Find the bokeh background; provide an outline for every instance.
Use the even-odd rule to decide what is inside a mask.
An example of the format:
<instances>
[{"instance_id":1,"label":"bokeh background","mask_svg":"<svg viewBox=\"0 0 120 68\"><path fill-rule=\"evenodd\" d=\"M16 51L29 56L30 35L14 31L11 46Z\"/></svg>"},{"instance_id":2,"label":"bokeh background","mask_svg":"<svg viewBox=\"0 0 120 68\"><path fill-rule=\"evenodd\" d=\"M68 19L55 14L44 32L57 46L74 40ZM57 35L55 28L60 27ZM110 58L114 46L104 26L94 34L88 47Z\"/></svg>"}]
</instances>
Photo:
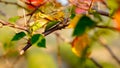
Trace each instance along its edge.
<instances>
[{"instance_id":1,"label":"bokeh background","mask_svg":"<svg viewBox=\"0 0 120 68\"><path fill-rule=\"evenodd\" d=\"M25 39L20 40L16 42L11 42L12 37L13 37L18 30L10 27L4 26L1 28L0 29L0 68L36 68L81 68L80 64L79 57L78 57L73 53L71 49L71 45L68 42L60 40L57 40L56 35L53 33L45 37L47 41L46 48L40 48L35 45L34 45L30 48L27 51L23 56L19 57L19 51L24 47L26 43ZM120 66L112 57L106 49L106 48L101 45L97 42L94 42L92 45L90 58L91 57L93 58L105 68L120 68ZM106 33L108 33L102 36L106 39L107 43L116 56L120 59L120 41L120 36L119 32L114 31L110 30L106 30ZM14 5L12 5L0 3L0 19L7 21L10 17L19 15L23 15L24 10ZM60 33L64 38L65 38L69 41L71 41L73 39L72 34L72 30L74 29L64 29L56 32ZM98 68L89 58L86 63L86 67L84 68ZM16 23L23 26L22 22L25 20L20 20ZM15 0L5 0L7 1L14 2L18 2L19 4L19 1ZM58 0L61 1L64 6L67 2L64 1L66 0Z\"/></svg>"}]
</instances>

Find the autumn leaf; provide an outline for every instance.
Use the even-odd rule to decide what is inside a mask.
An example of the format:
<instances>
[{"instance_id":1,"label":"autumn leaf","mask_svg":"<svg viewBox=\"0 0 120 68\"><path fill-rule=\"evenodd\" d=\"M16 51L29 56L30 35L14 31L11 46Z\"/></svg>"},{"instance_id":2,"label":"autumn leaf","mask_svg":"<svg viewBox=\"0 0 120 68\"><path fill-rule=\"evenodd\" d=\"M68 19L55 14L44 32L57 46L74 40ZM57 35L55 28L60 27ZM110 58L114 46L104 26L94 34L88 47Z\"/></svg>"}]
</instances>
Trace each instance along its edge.
<instances>
[{"instance_id":1,"label":"autumn leaf","mask_svg":"<svg viewBox=\"0 0 120 68\"><path fill-rule=\"evenodd\" d=\"M115 24L116 28L120 31L120 8L119 8L114 15Z\"/></svg>"},{"instance_id":2,"label":"autumn leaf","mask_svg":"<svg viewBox=\"0 0 120 68\"><path fill-rule=\"evenodd\" d=\"M68 28L74 28L78 22L80 18L82 15L78 14L71 20L70 21L70 25L69 23Z\"/></svg>"},{"instance_id":3,"label":"autumn leaf","mask_svg":"<svg viewBox=\"0 0 120 68\"><path fill-rule=\"evenodd\" d=\"M86 13L86 10L80 9L81 8L76 8L75 11L76 14L79 14Z\"/></svg>"},{"instance_id":4,"label":"autumn leaf","mask_svg":"<svg viewBox=\"0 0 120 68\"><path fill-rule=\"evenodd\" d=\"M26 0L26 3L28 3L27 6L29 9L34 9L44 2L44 0Z\"/></svg>"},{"instance_id":5,"label":"autumn leaf","mask_svg":"<svg viewBox=\"0 0 120 68\"><path fill-rule=\"evenodd\" d=\"M88 36L89 35L85 34L84 35L76 37L72 42L72 49L73 53L79 57L81 57L83 56L84 53L86 57L87 55L87 58L90 54L90 52L86 52L89 46L88 46L90 41Z\"/></svg>"}]
</instances>

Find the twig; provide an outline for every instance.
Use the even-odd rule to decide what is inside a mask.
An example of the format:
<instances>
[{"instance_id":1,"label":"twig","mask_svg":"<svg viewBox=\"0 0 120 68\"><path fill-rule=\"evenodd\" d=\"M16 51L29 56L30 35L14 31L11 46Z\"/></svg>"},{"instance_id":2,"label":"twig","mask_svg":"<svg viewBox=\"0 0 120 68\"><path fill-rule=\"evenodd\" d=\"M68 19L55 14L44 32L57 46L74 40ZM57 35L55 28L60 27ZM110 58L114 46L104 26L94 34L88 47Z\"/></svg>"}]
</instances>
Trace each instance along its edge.
<instances>
[{"instance_id":1,"label":"twig","mask_svg":"<svg viewBox=\"0 0 120 68\"><path fill-rule=\"evenodd\" d=\"M52 28L47 30L48 31L43 32L42 34L45 36L57 30L60 30L66 27L67 25L68 27L68 23L66 23L70 20L66 19L62 22L59 22L57 25Z\"/></svg>"},{"instance_id":2,"label":"twig","mask_svg":"<svg viewBox=\"0 0 120 68\"><path fill-rule=\"evenodd\" d=\"M18 29L27 31L27 28L25 27L20 26L12 24L8 22L6 22L2 20L0 20L0 23L5 26L7 26Z\"/></svg>"},{"instance_id":3,"label":"twig","mask_svg":"<svg viewBox=\"0 0 120 68\"><path fill-rule=\"evenodd\" d=\"M110 9L106 2L108 1L105 2L105 0L101 0L102 3L109 9Z\"/></svg>"},{"instance_id":4,"label":"twig","mask_svg":"<svg viewBox=\"0 0 120 68\"><path fill-rule=\"evenodd\" d=\"M91 61L99 68L103 68L102 65L99 64L94 58L90 58Z\"/></svg>"},{"instance_id":5,"label":"twig","mask_svg":"<svg viewBox=\"0 0 120 68\"><path fill-rule=\"evenodd\" d=\"M118 31L118 29L114 27L107 26L99 25L94 26L98 28L109 29Z\"/></svg>"},{"instance_id":6,"label":"twig","mask_svg":"<svg viewBox=\"0 0 120 68\"><path fill-rule=\"evenodd\" d=\"M7 16L1 9L0 11L0 15L7 17L5 16Z\"/></svg>"},{"instance_id":7,"label":"twig","mask_svg":"<svg viewBox=\"0 0 120 68\"><path fill-rule=\"evenodd\" d=\"M68 39L64 37L60 34L57 32L55 32L55 35L61 39L61 40L65 42L69 42L69 40Z\"/></svg>"},{"instance_id":8,"label":"twig","mask_svg":"<svg viewBox=\"0 0 120 68\"><path fill-rule=\"evenodd\" d=\"M105 39L101 37L100 38L99 40L98 40L100 44L104 46L110 54L116 61L119 65L120 64L120 60L118 59L110 48L109 46L108 48L108 44L107 46Z\"/></svg>"},{"instance_id":9,"label":"twig","mask_svg":"<svg viewBox=\"0 0 120 68\"><path fill-rule=\"evenodd\" d=\"M32 12L26 15L27 16L31 15L30 16L27 22L28 23L29 23L34 13L35 13L38 9L41 13L44 13L40 10L39 9L39 7L45 4L45 1L44 3L37 6L34 6L33 4L25 2L27 5L30 5L35 8Z\"/></svg>"},{"instance_id":10,"label":"twig","mask_svg":"<svg viewBox=\"0 0 120 68\"><path fill-rule=\"evenodd\" d=\"M91 9L94 2L94 0L92 0L89 7L89 11Z\"/></svg>"},{"instance_id":11,"label":"twig","mask_svg":"<svg viewBox=\"0 0 120 68\"><path fill-rule=\"evenodd\" d=\"M57 68L62 68L62 63L60 51L60 39L57 32L56 34L55 32L57 43L57 58L59 67Z\"/></svg>"},{"instance_id":12,"label":"twig","mask_svg":"<svg viewBox=\"0 0 120 68\"><path fill-rule=\"evenodd\" d=\"M55 31L60 30L66 27L67 25L68 27L68 23L66 23L70 20L66 19L62 22L61 22L54 27L42 33L45 37L46 36L50 34ZM31 41L29 39L28 42L26 46L20 51L20 55L23 55L26 50L32 46Z\"/></svg>"},{"instance_id":13,"label":"twig","mask_svg":"<svg viewBox=\"0 0 120 68\"><path fill-rule=\"evenodd\" d=\"M98 13L104 16L106 16L112 18L109 13L101 10L93 9L94 10Z\"/></svg>"},{"instance_id":14,"label":"twig","mask_svg":"<svg viewBox=\"0 0 120 68\"><path fill-rule=\"evenodd\" d=\"M29 39L26 46L20 51L20 55L23 55L26 50L32 46L30 39Z\"/></svg>"}]
</instances>

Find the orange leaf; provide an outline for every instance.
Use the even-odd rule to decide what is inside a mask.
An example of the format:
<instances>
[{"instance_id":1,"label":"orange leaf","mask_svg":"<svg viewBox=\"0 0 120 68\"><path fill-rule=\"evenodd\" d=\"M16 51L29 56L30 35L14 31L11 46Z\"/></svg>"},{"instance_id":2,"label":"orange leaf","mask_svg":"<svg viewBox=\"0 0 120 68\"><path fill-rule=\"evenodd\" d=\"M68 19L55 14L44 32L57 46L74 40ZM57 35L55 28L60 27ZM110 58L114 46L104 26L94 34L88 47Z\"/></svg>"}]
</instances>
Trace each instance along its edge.
<instances>
[{"instance_id":1,"label":"orange leaf","mask_svg":"<svg viewBox=\"0 0 120 68\"><path fill-rule=\"evenodd\" d=\"M116 12L114 16L115 24L116 28L120 31L120 7Z\"/></svg>"},{"instance_id":2,"label":"orange leaf","mask_svg":"<svg viewBox=\"0 0 120 68\"><path fill-rule=\"evenodd\" d=\"M81 57L86 48L87 48L90 41L88 36L89 35L85 34L84 35L77 37L72 41L72 49L73 53L76 53L74 54L78 56ZM87 58L90 54L90 52L86 54L86 56Z\"/></svg>"}]
</instances>

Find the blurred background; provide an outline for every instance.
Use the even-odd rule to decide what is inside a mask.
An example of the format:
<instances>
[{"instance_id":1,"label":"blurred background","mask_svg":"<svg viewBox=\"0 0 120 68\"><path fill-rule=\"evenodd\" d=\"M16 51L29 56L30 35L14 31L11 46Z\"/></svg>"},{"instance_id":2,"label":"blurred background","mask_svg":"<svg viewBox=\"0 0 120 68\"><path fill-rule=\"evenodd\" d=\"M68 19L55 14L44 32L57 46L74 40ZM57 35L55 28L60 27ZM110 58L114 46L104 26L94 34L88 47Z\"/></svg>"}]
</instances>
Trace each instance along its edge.
<instances>
[{"instance_id":1,"label":"blurred background","mask_svg":"<svg viewBox=\"0 0 120 68\"><path fill-rule=\"evenodd\" d=\"M64 29L56 32L59 33L64 38L67 40L67 41L64 41L60 39L58 39L55 33L53 33L45 37L46 39L46 48L40 48L35 45L29 48L23 56L19 56L19 51L25 46L26 42L25 38L18 41L14 41L16 42L11 41L11 40L17 31L21 31L20 30L5 26L4 25L1 29L0 27L0 68L83 68L81 67L81 63L79 60L80 58L73 53L71 49L72 47L70 43L68 41L72 41L73 37L72 36L73 29ZM93 42L91 48L91 53L90 57L95 58L93 59L104 67L102 68L120 68L120 64L117 63L113 58L105 47L101 45L97 42ZM107 34L102 35L106 40L108 47L110 47L114 54L120 59L120 45L119 40L120 42L120 36L119 32L110 30L107 30L106 28L105 33ZM16 7L18 6L8 4L0 3L0 19L7 21L11 17L19 15L22 16L24 11L23 9ZM85 64L85 68L99 68L90 60L92 59L87 59ZM6 0L4 1L12 2L16 2L20 3L19 0ZM23 23L21 23L25 20L23 20L22 19L17 22L18 25L23 25ZM60 1L65 5L67 4L67 1L63 0L57 0ZM106 18L105 21L108 18L104 17L102 18ZM104 32L104 29L101 29L101 31L103 30Z\"/></svg>"}]
</instances>

